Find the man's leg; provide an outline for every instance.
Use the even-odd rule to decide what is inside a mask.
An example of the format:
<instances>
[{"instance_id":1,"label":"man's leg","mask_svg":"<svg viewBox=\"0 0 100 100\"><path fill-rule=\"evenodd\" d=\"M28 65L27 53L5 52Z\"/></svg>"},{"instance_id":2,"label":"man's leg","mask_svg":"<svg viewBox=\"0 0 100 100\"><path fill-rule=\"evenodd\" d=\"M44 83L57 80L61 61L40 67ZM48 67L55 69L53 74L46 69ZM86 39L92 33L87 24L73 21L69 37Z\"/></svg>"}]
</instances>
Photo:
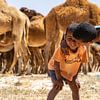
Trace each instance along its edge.
<instances>
[{"instance_id":1,"label":"man's leg","mask_svg":"<svg viewBox=\"0 0 100 100\"><path fill-rule=\"evenodd\" d=\"M56 81L54 80L52 80L53 84L53 87L50 91L47 97L47 100L54 100L54 99L59 92L61 89L62 91L62 87L63 86L59 87L56 85Z\"/></svg>"},{"instance_id":2,"label":"man's leg","mask_svg":"<svg viewBox=\"0 0 100 100\"><path fill-rule=\"evenodd\" d=\"M74 78L72 81L67 81L68 85L69 83L70 88L72 91L72 96L73 100L80 100L79 97L79 87L76 82Z\"/></svg>"}]
</instances>

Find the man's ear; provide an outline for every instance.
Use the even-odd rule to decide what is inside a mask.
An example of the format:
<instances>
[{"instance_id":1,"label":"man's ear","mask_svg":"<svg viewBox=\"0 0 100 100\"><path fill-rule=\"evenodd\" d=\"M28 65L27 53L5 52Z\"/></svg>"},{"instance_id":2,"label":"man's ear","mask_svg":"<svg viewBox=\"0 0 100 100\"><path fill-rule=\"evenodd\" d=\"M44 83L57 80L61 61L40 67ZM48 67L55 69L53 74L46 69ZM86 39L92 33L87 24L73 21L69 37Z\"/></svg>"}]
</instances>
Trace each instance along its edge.
<instances>
[{"instance_id":1,"label":"man's ear","mask_svg":"<svg viewBox=\"0 0 100 100\"><path fill-rule=\"evenodd\" d=\"M67 34L64 34L64 40L66 40Z\"/></svg>"},{"instance_id":2,"label":"man's ear","mask_svg":"<svg viewBox=\"0 0 100 100\"><path fill-rule=\"evenodd\" d=\"M63 33L62 40L66 40L66 33Z\"/></svg>"}]
</instances>

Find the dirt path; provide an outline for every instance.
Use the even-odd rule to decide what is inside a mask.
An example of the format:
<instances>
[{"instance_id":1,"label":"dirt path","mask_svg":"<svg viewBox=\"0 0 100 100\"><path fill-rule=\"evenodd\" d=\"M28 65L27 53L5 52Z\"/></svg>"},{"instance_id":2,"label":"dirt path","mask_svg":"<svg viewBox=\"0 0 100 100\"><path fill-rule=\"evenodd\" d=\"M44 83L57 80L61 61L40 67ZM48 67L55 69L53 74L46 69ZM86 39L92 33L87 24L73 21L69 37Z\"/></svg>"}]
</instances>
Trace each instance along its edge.
<instances>
[{"instance_id":1,"label":"dirt path","mask_svg":"<svg viewBox=\"0 0 100 100\"><path fill-rule=\"evenodd\" d=\"M48 93L51 88L52 84L49 77L45 74L46 75L37 75L21 76L16 76L0 75L0 100L46 100L46 97ZM87 75L79 74L79 78L81 85L80 94L81 100L100 100L100 73L90 73ZM59 93L55 100L71 100L71 93L69 88L68 85L66 86L64 86L63 90Z\"/></svg>"}]
</instances>

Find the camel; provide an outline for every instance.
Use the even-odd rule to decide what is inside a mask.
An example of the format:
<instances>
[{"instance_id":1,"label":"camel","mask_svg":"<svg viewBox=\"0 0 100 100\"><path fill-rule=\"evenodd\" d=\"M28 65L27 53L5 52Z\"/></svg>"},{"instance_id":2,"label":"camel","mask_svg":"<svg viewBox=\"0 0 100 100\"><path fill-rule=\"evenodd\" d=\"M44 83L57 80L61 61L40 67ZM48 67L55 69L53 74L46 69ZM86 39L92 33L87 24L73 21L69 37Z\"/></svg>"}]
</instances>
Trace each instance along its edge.
<instances>
[{"instance_id":1,"label":"camel","mask_svg":"<svg viewBox=\"0 0 100 100\"><path fill-rule=\"evenodd\" d=\"M30 50L31 54L31 65L33 66L32 68L32 72L35 73L42 73L46 72L44 63L44 59L45 59L43 55L44 48L46 44L46 35L44 31L44 17L43 15L39 13L34 10L29 9L25 7L23 7L19 9L21 10L21 11L27 15L30 20L29 34L27 35L29 35L28 38L28 46ZM37 69L39 68L40 70Z\"/></svg>"},{"instance_id":2,"label":"camel","mask_svg":"<svg viewBox=\"0 0 100 100\"><path fill-rule=\"evenodd\" d=\"M26 62L28 58L29 52L28 48L27 47L28 33L30 22L27 16L20 11L14 7L8 6L7 2L5 1L7 0L0 0L0 36L6 34L7 37L9 31L10 32L11 32L12 35L10 36L13 38L9 39L11 38L7 38L1 39L0 44L0 50L1 50L0 52L5 52L11 50L14 46L14 55L12 64L10 68L10 70L11 72L13 68L16 63L18 57L23 57L24 61Z\"/></svg>"},{"instance_id":3,"label":"camel","mask_svg":"<svg viewBox=\"0 0 100 100\"><path fill-rule=\"evenodd\" d=\"M94 24L98 24L100 22L99 18L100 18L98 15L98 10L99 8L86 0L66 0L64 3L53 8L52 9L45 18L44 21L44 25L45 29L44 27L46 33L46 37L47 41L45 53L46 55L46 65L47 65L49 57L51 57L55 49L56 48L58 47L62 37L65 32L67 27L68 27L68 25L74 22L80 23L81 22L89 22ZM96 8L93 8L94 7Z\"/></svg>"},{"instance_id":4,"label":"camel","mask_svg":"<svg viewBox=\"0 0 100 100\"><path fill-rule=\"evenodd\" d=\"M45 45L46 43L46 35L44 31L44 16L42 14L38 13L34 10L29 9L25 7L20 8L21 11L27 15L30 20L30 24L28 38L28 42L29 40L28 45L30 47L40 47Z\"/></svg>"},{"instance_id":5,"label":"camel","mask_svg":"<svg viewBox=\"0 0 100 100\"><path fill-rule=\"evenodd\" d=\"M71 23L76 22L80 22L85 21L93 23L94 25L99 24L97 23L100 21L96 20L93 19L98 19L98 16L95 18L94 13L95 12L97 16L98 14L98 9L96 5L92 4L91 4L86 0L84 3L84 0L67 0L65 3L52 9L49 13L44 19L44 28L46 32L44 35L44 40L43 42L40 37L41 36L41 32L37 32L37 34L32 33L31 32L29 36L31 40L37 40L36 42L34 41L30 41L31 45L29 46L37 47L42 45L38 45L40 40L42 41L39 43L43 43L43 44L47 43L46 50L46 51L50 48L52 49L52 48L56 47L58 46L63 34L65 31L67 26ZM23 8L22 11L27 14L30 19L31 22L33 20L32 18L34 12L35 17L36 16L36 12L34 10L32 14L31 12L30 14L30 10L26 8ZM35 25L34 20L33 23L34 24L32 30L34 27L34 30L36 26L39 25L38 21L36 20L37 23ZM47 55L51 52L46 52L46 55ZM89 11L90 7L93 10ZM42 21L42 27L43 25L43 19ZM53 54L54 48L52 51ZM48 60L48 57L45 58ZM91 11L91 15L90 17L90 13ZM39 29L38 27L38 29L36 28L38 31ZM46 39L48 40L45 41L45 39ZM91 7L89 6L90 4L91 6ZM95 7L95 9L92 8ZM50 46L52 44L51 48ZM46 38L45 36L46 34ZM49 47L48 45L49 43ZM77 18L78 17L80 18ZM64 32L61 32L62 31ZM43 40L43 37L42 38ZM47 63L46 64L47 66Z\"/></svg>"},{"instance_id":6,"label":"camel","mask_svg":"<svg viewBox=\"0 0 100 100\"><path fill-rule=\"evenodd\" d=\"M44 60L43 62L43 57L41 52L42 52L43 49L46 44L46 36L44 30L44 25L43 20L44 22L44 17L40 15L36 15L38 16L33 16L33 19L32 17L31 22L29 30L28 42L28 46L31 52L31 55L34 57L31 58L32 62L32 67L34 65L34 66L33 70L34 69L33 73L44 73L45 72L45 68L44 68L45 66L43 64ZM37 70L39 67L40 65L40 70L44 69L43 71L42 72L38 72L38 70ZM36 68L37 71L35 71ZM35 63L35 66L34 64Z\"/></svg>"},{"instance_id":7,"label":"camel","mask_svg":"<svg viewBox=\"0 0 100 100\"><path fill-rule=\"evenodd\" d=\"M93 63L91 69L93 71L99 71L100 73L100 39L99 41L94 43L90 45L90 51L93 57L92 56L93 60ZM99 26L95 26L96 30L97 28L98 37L100 37L100 24Z\"/></svg>"},{"instance_id":8,"label":"camel","mask_svg":"<svg viewBox=\"0 0 100 100\"><path fill-rule=\"evenodd\" d=\"M44 31L44 27L43 23L44 17L42 14L38 13L34 10L31 10L27 8L23 7L20 9L20 10L26 14L30 20L31 24L30 22L28 37L28 47L31 53L31 61L32 59L31 63L33 67L34 66L34 62L36 67L37 65L37 67L41 65L42 66L44 62L43 59L44 61L44 59L41 53L46 43L46 36ZM1 35L1 39L0 42L1 40L0 46L1 50L0 51L4 52L4 53L9 51L13 48L14 44L13 45L12 35L10 31L9 34L7 32L6 37L4 33L2 37ZM20 76L21 70L19 64L18 67L19 72L18 72ZM35 69L32 70L34 70L33 73L36 73ZM33 61L36 59L37 59L36 62ZM42 68L41 66L40 71ZM19 63L18 61L17 65ZM14 69L16 68L15 66ZM6 55L5 53L4 55ZM8 61L7 63L9 63ZM24 67L23 69L25 69Z\"/></svg>"},{"instance_id":9,"label":"camel","mask_svg":"<svg viewBox=\"0 0 100 100\"><path fill-rule=\"evenodd\" d=\"M94 66L90 69L93 71L99 71L100 73L100 42L96 42L98 43L93 43L90 47L90 52L92 53L93 57L93 65L91 66Z\"/></svg>"}]
</instances>

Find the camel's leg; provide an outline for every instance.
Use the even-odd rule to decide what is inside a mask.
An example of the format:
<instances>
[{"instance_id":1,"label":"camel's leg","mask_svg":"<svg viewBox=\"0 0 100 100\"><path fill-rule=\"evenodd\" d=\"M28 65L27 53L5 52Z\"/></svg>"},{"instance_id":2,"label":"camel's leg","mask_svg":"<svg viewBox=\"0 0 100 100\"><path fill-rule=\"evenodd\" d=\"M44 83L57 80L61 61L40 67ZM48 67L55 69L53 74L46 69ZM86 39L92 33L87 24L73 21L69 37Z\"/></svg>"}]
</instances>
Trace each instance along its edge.
<instances>
[{"instance_id":1,"label":"camel's leg","mask_svg":"<svg viewBox=\"0 0 100 100\"><path fill-rule=\"evenodd\" d=\"M47 42L46 46L45 47L45 59L44 57L46 69L48 68L48 64L50 51L50 42Z\"/></svg>"},{"instance_id":2,"label":"camel's leg","mask_svg":"<svg viewBox=\"0 0 100 100\"><path fill-rule=\"evenodd\" d=\"M17 58L22 57L23 57L24 61L27 61L25 60L28 54L27 53L27 49L26 51L27 47L26 49L24 45L23 47L23 40L24 42L23 37L24 35L23 34L25 26L25 20L23 23L23 20L19 19L15 19L13 23L13 32L12 33L14 37L14 57L13 62L11 66L10 71L12 71L12 70L15 65L17 61ZM17 26L16 27L16 25L17 25Z\"/></svg>"}]
</instances>

